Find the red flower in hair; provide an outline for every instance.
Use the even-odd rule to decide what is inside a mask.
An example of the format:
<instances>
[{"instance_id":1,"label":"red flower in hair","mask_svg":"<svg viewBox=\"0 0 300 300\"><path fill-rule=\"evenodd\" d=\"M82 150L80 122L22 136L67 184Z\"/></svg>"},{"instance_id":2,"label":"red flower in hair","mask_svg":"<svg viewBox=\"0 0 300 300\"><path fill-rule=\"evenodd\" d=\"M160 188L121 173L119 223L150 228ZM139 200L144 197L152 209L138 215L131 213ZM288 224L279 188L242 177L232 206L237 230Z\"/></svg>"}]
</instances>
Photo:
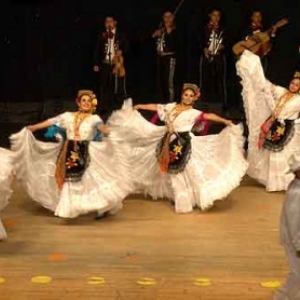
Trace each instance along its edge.
<instances>
[{"instance_id":1,"label":"red flower in hair","mask_svg":"<svg viewBox=\"0 0 300 300\"><path fill-rule=\"evenodd\" d=\"M75 100L75 102L78 106L80 103L80 97L76 97Z\"/></svg>"}]
</instances>

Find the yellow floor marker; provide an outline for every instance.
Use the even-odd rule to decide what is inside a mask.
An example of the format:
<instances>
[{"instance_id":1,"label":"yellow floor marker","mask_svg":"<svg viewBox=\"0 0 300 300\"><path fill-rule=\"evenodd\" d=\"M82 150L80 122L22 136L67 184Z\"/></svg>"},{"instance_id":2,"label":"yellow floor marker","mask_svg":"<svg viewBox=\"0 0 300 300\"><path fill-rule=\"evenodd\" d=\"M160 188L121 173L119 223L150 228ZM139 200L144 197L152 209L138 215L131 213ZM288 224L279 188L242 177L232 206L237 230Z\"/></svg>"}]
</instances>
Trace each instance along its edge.
<instances>
[{"instance_id":1,"label":"yellow floor marker","mask_svg":"<svg viewBox=\"0 0 300 300\"><path fill-rule=\"evenodd\" d=\"M281 282L277 281L268 281L266 282L262 282L259 284L263 287L268 288L279 288L281 286Z\"/></svg>"},{"instance_id":2,"label":"yellow floor marker","mask_svg":"<svg viewBox=\"0 0 300 300\"><path fill-rule=\"evenodd\" d=\"M199 286L205 287L208 286L212 285L212 283L210 279L206 278L196 278L194 281L194 285Z\"/></svg>"},{"instance_id":3,"label":"yellow floor marker","mask_svg":"<svg viewBox=\"0 0 300 300\"><path fill-rule=\"evenodd\" d=\"M155 279L146 277L144 278L142 278L138 281L136 282L140 285L146 286L155 285L156 283Z\"/></svg>"},{"instance_id":4,"label":"yellow floor marker","mask_svg":"<svg viewBox=\"0 0 300 300\"><path fill-rule=\"evenodd\" d=\"M4 284L6 282L5 278L1 277L0 278L0 284Z\"/></svg>"},{"instance_id":5,"label":"yellow floor marker","mask_svg":"<svg viewBox=\"0 0 300 300\"><path fill-rule=\"evenodd\" d=\"M87 283L87 284L94 285L101 285L105 284L105 279L102 277L89 277Z\"/></svg>"},{"instance_id":6,"label":"yellow floor marker","mask_svg":"<svg viewBox=\"0 0 300 300\"><path fill-rule=\"evenodd\" d=\"M47 284L51 282L52 282L52 278L48 276L35 276L37 277L33 277L31 280L32 283L41 284Z\"/></svg>"}]
</instances>

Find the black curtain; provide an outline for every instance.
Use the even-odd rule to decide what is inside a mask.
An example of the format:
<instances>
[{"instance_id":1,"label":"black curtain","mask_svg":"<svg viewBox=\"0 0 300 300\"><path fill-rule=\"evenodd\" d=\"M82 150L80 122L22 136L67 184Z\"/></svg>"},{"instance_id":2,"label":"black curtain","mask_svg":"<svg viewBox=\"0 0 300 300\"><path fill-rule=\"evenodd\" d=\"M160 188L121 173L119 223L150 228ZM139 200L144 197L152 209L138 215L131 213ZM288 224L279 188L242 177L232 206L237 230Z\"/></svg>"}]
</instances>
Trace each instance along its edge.
<instances>
[{"instance_id":1,"label":"black curtain","mask_svg":"<svg viewBox=\"0 0 300 300\"><path fill-rule=\"evenodd\" d=\"M1 53L1 70L0 101L43 101L50 98L73 98L78 88L92 88L92 56L97 32L102 26L104 16L108 13L115 13L119 21L119 26L126 30L130 39L130 49L127 68L129 92L139 101L153 101L154 94L155 58L155 46L150 37L152 31L158 26L163 10L175 8L179 1L171 0L131 0L123 1L119 0L103 1L49 1L13 1L3 4L1 11L0 41ZM206 22L207 9L216 5L222 9L225 17L224 21L232 44L238 40L241 27L253 8L261 8L265 14L269 24L277 21L282 17L287 17L291 20L289 25L279 30L277 39L272 52L268 77L277 83L285 85L293 73L297 58L300 21L298 17L300 12L298 1L271 0L251 1L225 0L213 3L209 0L185 0L176 17L176 23L182 39L181 59L179 65L180 81L197 81L198 71L198 59L199 55L196 42L196 37L200 27ZM234 58L230 55L228 70L228 82L229 98L238 98L235 76Z\"/></svg>"}]
</instances>

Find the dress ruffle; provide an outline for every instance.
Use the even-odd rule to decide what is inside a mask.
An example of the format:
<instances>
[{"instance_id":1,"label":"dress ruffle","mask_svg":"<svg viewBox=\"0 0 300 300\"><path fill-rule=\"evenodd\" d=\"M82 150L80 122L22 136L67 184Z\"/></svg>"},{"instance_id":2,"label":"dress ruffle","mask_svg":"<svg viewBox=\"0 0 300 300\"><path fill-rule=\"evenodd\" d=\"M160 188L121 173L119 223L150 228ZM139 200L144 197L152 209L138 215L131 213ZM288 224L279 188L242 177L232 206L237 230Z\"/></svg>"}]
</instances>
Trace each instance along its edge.
<instances>
[{"instance_id":1,"label":"dress ruffle","mask_svg":"<svg viewBox=\"0 0 300 300\"><path fill-rule=\"evenodd\" d=\"M241 82L243 87L242 94L247 122L249 130L247 159L249 163L247 174L265 186L267 191L279 191L286 190L289 184L294 177L292 174L286 174L288 167L287 161L290 155L300 151L300 130L299 125L295 127L295 132L293 136L282 151L275 153L265 149L260 150L258 147L258 140L261 125L270 117L275 106L275 100L272 94L269 81L265 78L259 57L249 51L245 51L236 65L237 73L241 78Z\"/></svg>"},{"instance_id":2,"label":"dress ruffle","mask_svg":"<svg viewBox=\"0 0 300 300\"><path fill-rule=\"evenodd\" d=\"M11 186L13 178L13 170L14 156L12 152L8 150L1 148L0 149L1 164L0 173L0 240L6 238L7 236L5 229L1 221L1 213L8 203L11 196L12 192Z\"/></svg>"},{"instance_id":3,"label":"dress ruffle","mask_svg":"<svg viewBox=\"0 0 300 300\"><path fill-rule=\"evenodd\" d=\"M54 212L57 216L65 218L74 218L80 215L95 211L99 213L109 212L114 213L121 209L123 199L132 191L132 187L130 183L124 175L128 172L129 164L120 151L117 146L117 137L115 140L113 131L110 138L102 142L90 142L88 148L89 150L90 162L80 182L65 182L61 191L58 189L55 177L56 161L61 147L61 143L48 143L37 141L32 134L26 128L18 133L11 136L12 148L18 155L18 162L16 166L17 177L31 198L46 208Z\"/></svg>"},{"instance_id":4,"label":"dress ruffle","mask_svg":"<svg viewBox=\"0 0 300 300\"><path fill-rule=\"evenodd\" d=\"M241 125L235 125L224 129L220 134L205 136L195 136L191 133L192 152L191 157L183 172L176 174L164 174L160 172L155 153L156 146L167 130L165 126L156 126L144 119L138 112L133 110L131 100L127 100L121 110L115 112L109 120L111 126L118 128L124 139L124 144L129 143L132 149L131 160L131 170L130 174L131 180L135 182L136 189L150 195L153 199L164 198L175 200L175 208L177 213L186 213L192 211L194 207L198 207L203 210L210 208L216 200L220 200L226 198L232 190L239 186L242 179L246 172L248 165L244 157L243 144L244 146L243 129Z\"/></svg>"}]
</instances>

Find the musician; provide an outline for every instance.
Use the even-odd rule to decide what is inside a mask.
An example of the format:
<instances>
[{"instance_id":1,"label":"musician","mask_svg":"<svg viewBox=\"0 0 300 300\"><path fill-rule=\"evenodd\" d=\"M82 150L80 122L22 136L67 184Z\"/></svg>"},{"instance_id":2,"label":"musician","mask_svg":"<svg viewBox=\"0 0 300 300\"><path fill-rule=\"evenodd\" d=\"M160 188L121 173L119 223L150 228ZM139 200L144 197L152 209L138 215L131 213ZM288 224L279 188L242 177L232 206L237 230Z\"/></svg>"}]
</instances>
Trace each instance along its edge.
<instances>
[{"instance_id":1,"label":"musician","mask_svg":"<svg viewBox=\"0 0 300 300\"><path fill-rule=\"evenodd\" d=\"M224 28L220 25L221 17L221 10L214 8L209 13L209 20L205 27L203 28L199 37L199 45L201 50L200 63L200 88L202 92L201 99L205 102L212 102L216 103L221 102L225 112L228 108L227 103L226 78L226 67L225 44L225 33Z\"/></svg>"},{"instance_id":2,"label":"musician","mask_svg":"<svg viewBox=\"0 0 300 300\"><path fill-rule=\"evenodd\" d=\"M167 10L163 13L162 20L162 27L158 29L152 34L152 38L156 40L156 45L157 57L156 61L157 75L157 93L161 96L164 103L173 102L175 101L175 73L177 48L177 44L178 40L175 26L174 21L174 15L171 11Z\"/></svg>"},{"instance_id":3,"label":"musician","mask_svg":"<svg viewBox=\"0 0 300 300\"><path fill-rule=\"evenodd\" d=\"M119 59L123 59L128 49L128 42L126 36L117 26L117 21L115 17L111 15L106 16L104 24L105 30L98 35L97 39L97 43L94 60L94 65L93 69L97 76L97 87L96 89L99 93L100 107L105 111L101 112L109 115L111 111L117 108L118 102L124 98L126 94L126 75L114 74L116 63Z\"/></svg>"},{"instance_id":4,"label":"musician","mask_svg":"<svg viewBox=\"0 0 300 300\"><path fill-rule=\"evenodd\" d=\"M263 18L262 13L260 10L254 10L251 15L250 19L250 23L249 25L243 33L243 39L247 40L249 37L259 32L265 31L262 23Z\"/></svg>"},{"instance_id":5,"label":"musician","mask_svg":"<svg viewBox=\"0 0 300 300\"><path fill-rule=\"evenodd\" d=\"M253 10L251 15L250 18L250 24L242 34L242 39L244 40L248 40L248 38L260 32L263 32L267 29L264 27L263 20L263 14L261 10L257 9ZM267 71L268 59L268 55L264 55L261 60L263 68L265 72ZM271 33L271 39L274 39L276 35L276 30L274 29ZM270 43L269 48L271 49L272 44L271 40Z\"/></svg>"}]
</instances>

